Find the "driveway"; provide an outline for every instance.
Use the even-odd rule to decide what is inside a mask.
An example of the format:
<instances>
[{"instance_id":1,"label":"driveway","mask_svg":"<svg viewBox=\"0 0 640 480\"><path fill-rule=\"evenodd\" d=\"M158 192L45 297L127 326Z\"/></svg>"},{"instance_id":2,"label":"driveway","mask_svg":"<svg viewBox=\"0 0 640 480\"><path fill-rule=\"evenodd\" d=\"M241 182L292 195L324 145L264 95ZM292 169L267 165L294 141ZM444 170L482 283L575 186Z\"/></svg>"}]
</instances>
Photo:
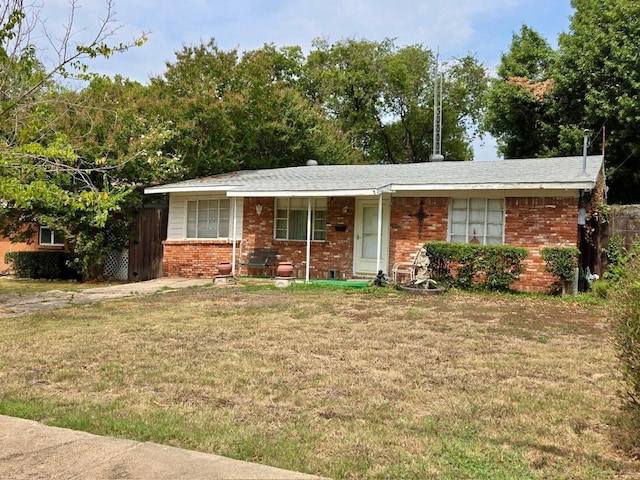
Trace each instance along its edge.
<instances>
[{"instance_id":1,"label":"driveway","mask_svg":"<svg viewBox=\"0 0 640 480\"><path fill-rule=\"evenodd\" d=\"M56 309L70 306L126 297L172 291L182 288L211 285L212 279L192 279L164 277L147 281L87 289L80 292L72 292L57 290L27 294L8 294L0 295L0 318L15 317L31 313Z\"/></svg>"}]
</instances>

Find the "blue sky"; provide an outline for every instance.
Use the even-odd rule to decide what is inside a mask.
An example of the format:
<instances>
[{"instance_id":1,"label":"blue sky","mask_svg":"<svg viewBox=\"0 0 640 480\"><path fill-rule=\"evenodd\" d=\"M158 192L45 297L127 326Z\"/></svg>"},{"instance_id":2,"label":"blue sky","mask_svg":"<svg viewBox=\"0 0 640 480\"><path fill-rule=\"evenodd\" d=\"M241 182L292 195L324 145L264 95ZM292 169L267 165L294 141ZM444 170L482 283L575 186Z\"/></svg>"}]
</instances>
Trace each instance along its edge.
<instances>
[{"instance_id":1,"label":"blue sky","mask_svg":"<svg viewBox=\"0 0 640 480\"><path fill-rule=\"evenodd\" d=\"M308 52L313 39L320 37L332 42L348 38L361 38L372 40L395 38L398 46L420 44L435 51L439 48L442 58L447 59L472 53L491 71L499 62L501 53L508 50L512 35L524 23L538 31L555 47L558 34L567 30L573 10L569 0L239 0L232 1L190 0L113 0L119 29L112 38L113 42L129 41L144 32L148 32L148 41L144 46L90 65L94 72L111 75L117 74L146 83L150 76L163 75L166 61L172 61L183 45L199 44L214 37L221 50L237 48L240 52L259 48L267 42L280 46L298 45ZM90 32L105 13L105 0L78 0L75 22L78 40ZM65 23L69 10L69 0L46 0L41 16L50 31ZM495 146L489 140L485 145L475 144L477 159L495 158Z\"/></svg>"}]
</instances>

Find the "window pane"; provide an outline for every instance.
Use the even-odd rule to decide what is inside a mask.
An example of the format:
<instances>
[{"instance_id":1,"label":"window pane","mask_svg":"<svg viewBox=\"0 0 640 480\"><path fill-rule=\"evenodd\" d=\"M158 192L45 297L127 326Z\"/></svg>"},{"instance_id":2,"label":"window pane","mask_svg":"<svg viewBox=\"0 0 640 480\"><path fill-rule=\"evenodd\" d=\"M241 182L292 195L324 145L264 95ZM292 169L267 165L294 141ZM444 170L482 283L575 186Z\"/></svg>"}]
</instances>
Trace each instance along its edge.
<instances>
[{"instance_id":1,"label":"window pane","mask_svg":"<svg viewBox=\"0 0 640 480\"><path fill-rule=\"evenodd\" d=\"M226 199L210 200L187 201L187 238L228 238L230 229L230 200Z\"/></svg>"},{"instance_id":2,"label":"window pane","mask_svg":"<svg viewBox=\"0 0 640 480\"><path fill-rule=\"evenodd\" d=\"M326 236L326 210L316 210L314 213L314 231L313 240L325 240Z\"/></svg>"},{"instance_id":3,"label":"window pane","mask_svg":"<svg viewBox=\"0 0 640 480\"><path fill-rule=\"evenodd\" d=\"M452 224L451 229L451 235L454 236L452 235L466 236L466 224L462 224L456 223L457 224Z\"/></svg>"},{"instance_id":4,"label":"window pane","mask_svg":"<svg viewBox=\"0 0 640 480\"><path fill-rule=\"evenodd\" d=\"M493 211L497 211L502 212L503 209L502 204L503 201L500 199L492 199L488 200L488 207L487 205L488 210Z\"/></svg>"},{"instance_id":5,"label":"window pane","mask_svg":"<svg viewBox=\"0 0 640 480\"><path fill-rule=\"evenodd\" d=\"M467 243L473 241L474 237L482 244L503 244L504 203L503 199L494 199L472 198L467 201L466 199L452 199L451 203L450 236L451 242L462 242Z\"/></svg>"},{"instance_id":6,"label":"window pane","mask_svg":"<svg viewBox=\"0 0 640 480\"><path fill-rule=\"evenodd\" d=\"M59 232L55 232L53 233L54 237L53 240L54 244L56 244L60 245L64 244L64 235Z\"/></svg>"},{"instance_id":7,"label":"window pane","mask_svg":"<svg viewBox=\"0 0 640 480\"><path fill-rule=\"evenodd\" d=\"M306 240L307 230L306 228L307 224L307 210L293 210L289 212L289 234L288 238L291 240Z\"/></svg>"},{"instance_id":8,"label":"window pane","mask_svg":"<svg viewBox=\"0 0 640 480\"><path fill-rule=\"evenodd\" d=\"M501 239L502 235L502 225L492 224L488 224L487 227L487 236L500 237Z\"/></svg>"},{"instance_id":9,"label":"window pane","mask_svg":"<svg viewBox=\"0 0 640 480\"><path fill-rule=\"evenodd\" d=\"M197 238L197 208L198 202L193 201L189 201L187 204L187 238Z\"/></svg>"}]
</instances>

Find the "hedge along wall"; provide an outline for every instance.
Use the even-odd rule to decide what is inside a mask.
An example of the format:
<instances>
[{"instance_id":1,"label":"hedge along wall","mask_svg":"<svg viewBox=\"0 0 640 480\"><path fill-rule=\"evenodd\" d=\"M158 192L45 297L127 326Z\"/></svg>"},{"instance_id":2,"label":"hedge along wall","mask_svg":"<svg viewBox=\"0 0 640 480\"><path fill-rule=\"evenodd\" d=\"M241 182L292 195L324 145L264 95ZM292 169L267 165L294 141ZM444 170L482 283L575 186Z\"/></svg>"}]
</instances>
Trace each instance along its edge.
<instances>
[{"instance_id":1,"label":"hedge along wall","mask_svg":"<svg viewBox=\"0 0 640 480\"><path fill-rule=\"evenodd\" d=\"M433 276L437 281L464 289L483 289L495 291L507 291L519 278L528 252L525 248L502 245L487 245L461 244L441 242L429 242L424 245L431 260Z\"/></svg>"}]
</instances>

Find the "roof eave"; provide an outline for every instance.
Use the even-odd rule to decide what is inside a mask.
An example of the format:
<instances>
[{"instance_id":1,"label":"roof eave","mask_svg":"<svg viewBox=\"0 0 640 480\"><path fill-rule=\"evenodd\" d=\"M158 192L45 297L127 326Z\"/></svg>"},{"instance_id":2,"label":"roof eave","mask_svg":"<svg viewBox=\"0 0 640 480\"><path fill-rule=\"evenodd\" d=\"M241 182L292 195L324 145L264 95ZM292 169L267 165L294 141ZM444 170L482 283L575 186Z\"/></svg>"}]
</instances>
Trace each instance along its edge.
<instances>
[{"instance_id":1,"label":"roof eave","mask_svg":"<svg viewBox=\"0 0 640 480\"><path fill-rule=\"evenodd\" d=\"M290 191L292 190L275 190L263 191L255 190L231 190L227 192L227 196L232 197L344 197L367 196L378 195L383 192L382 189L372 189L338 190L314 189Z\"/></svg>"},{"instance_id":2,"label":"roof eave","mask_svg":"<svg viewBox=\"0 0 640 480\"><path fill-rule=\"evenodd\" d=\"M391 188L394 192L429 191L462 190L469 190L473 191L482 190L580 190L588 190L594 188L595 183L591 181L586 181L582 182L562 182L540 183L496 183L484 184L480 183L468 184L425 184L403 185L392 185Z\"/></svg>"},{"instance_id":3,"label":"roof eave","mask_svg":"<svg viewBox=\"0 0 640 480\"><path fill-rule=\"evenodd\" d=\"M226 192L235 187L227 185L204 185L200 186L188 185L175 185L164 185L145 188L144 192L145 194L168 193L180 193L213 192Z\"/></svg>"}]
</instances>

